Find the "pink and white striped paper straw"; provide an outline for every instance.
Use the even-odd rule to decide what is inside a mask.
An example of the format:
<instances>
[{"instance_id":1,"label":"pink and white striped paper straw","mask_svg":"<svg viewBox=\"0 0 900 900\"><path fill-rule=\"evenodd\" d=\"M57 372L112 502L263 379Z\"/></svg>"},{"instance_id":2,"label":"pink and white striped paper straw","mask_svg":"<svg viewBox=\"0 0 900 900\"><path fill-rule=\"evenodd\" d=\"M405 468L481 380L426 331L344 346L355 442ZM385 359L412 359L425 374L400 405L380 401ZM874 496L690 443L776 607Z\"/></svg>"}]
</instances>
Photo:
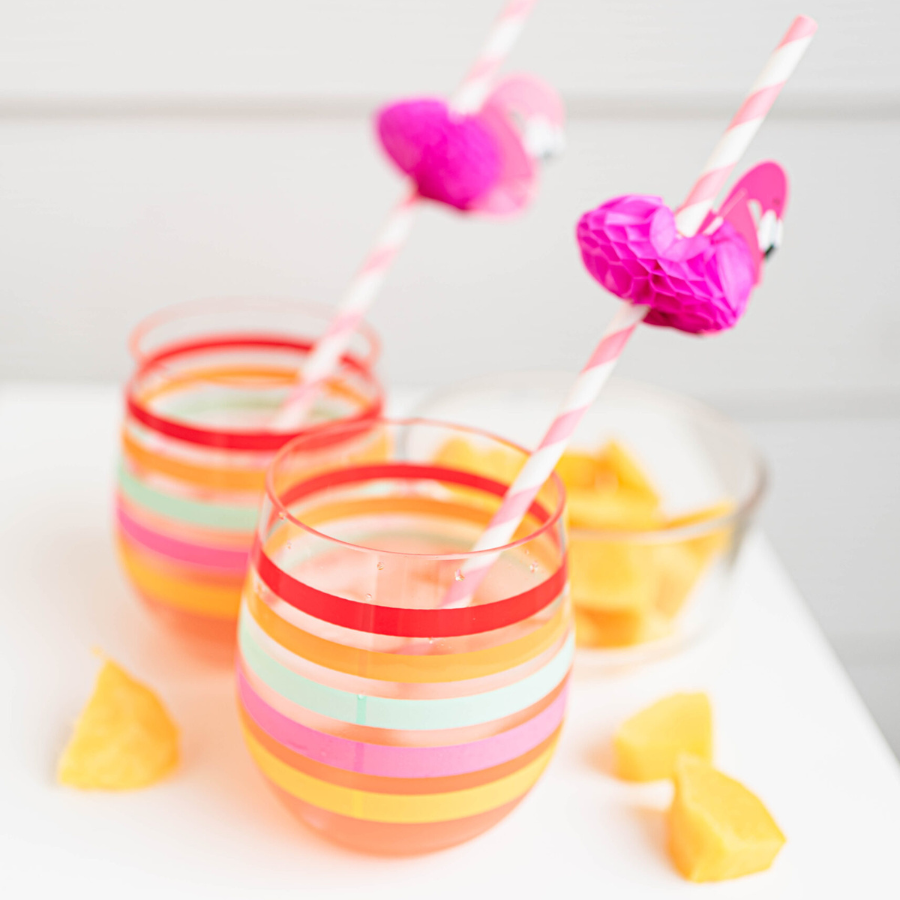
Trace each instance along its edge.
<instances>
[{"instance_id":1,"label":"pink and white striped paper straw","mask_svg":"<svg viewBox=\"0 0 900 900\"><path fill-rule=\"evenodd\" d=\"M314 345L304 365L300 380L269 425L272 430L285 431L298 429L306 419L326 379L333 373L384 282L395 258L408 239L419 203L418 193L413 186L401 199L391 211L366 259L353 278L325 332Z\"/></svg>"},{"instance_id":2,"label":"pink and white striped paper straw","mask_svg":"<svg viewBox=\"0 0 900 900\"><path fill-rule=\"evenodd\" d=\"M335 370L359 325L377 296L397 255L410 235L420 198L414 188L406 192L390 213L367 257L351 282L338 306L336 314L309 354L298 384L289 394L279 411L269 424L272 429L284 431L296 429L304 422L324 382ZM537 0L510 0L494 24L480 54L450 101L451 108L462 114L478 111L486 98L498 70L513 47Z\"/></svg>"},{"instance_id":3,"label":"pink and white striped paper straw","mask_svg":"<svg viewBox=\"0 0 900 900\"><path fill-rule=\"evenodd\" d=\"M797 16L751 88L749 93L716 146L685 201L676 214L676 224L680 233L685 236L696 234L736 165L747 149L786 82L795 69L810 43L818 27L815 21L805 16Z\"/></svg>"},{"instance_id":4,"label":"pink and white striped paper straw","mask_svg":"<svg viewBox=\"0 0 900 900\"><path fill-rule=\"evenodd\" d=\"M475 553L508 544L542 486L552 473L582 417L596 398L611 373L629 338L650 308L623 303L615 315L589 360L576 379L549 429L505 495L503 502L474 547ZM485 553L468 559L444 598L442 606L450 608L468 605L478 586L500 554Z\"/></svg>"},{"instance_id":5,"label":"pink and white striped paper straw","mask_svg":"<svg viewBox=\"0 0 900 900\"><path fill-rule=\"evenodd\" d=\"M473 549L485 551L508 544L543 484L552 474L584 414L594 401L611 374L629 339L650 308L624 303L617 312L539 445L508 490L501 505ZM782 87L808 46L817 27L813 20L800 16L793 23L765 67L713 154L682 209L684 220L677 220L682 236L692 236L700 228L717 195L758 129ZM482 580L498 557L498 553L484 553L469 559L460 571L460 579L455 581L443 599L442 605L449 608L468 606Z\"/></svg>"},{"instance_id":6,"label":"pink and white striped paper straw","mask_svg":"<svg viewBox=\"0 0 900 900\"><path fill-rule=\"evenodd\" d=\"M485 101L499 69L513 48L537 0L511 0L503 10L494 25L478 57L450 101L451 107L459 113L467 114L478 111Z\"/></svg>"}]
</instances>

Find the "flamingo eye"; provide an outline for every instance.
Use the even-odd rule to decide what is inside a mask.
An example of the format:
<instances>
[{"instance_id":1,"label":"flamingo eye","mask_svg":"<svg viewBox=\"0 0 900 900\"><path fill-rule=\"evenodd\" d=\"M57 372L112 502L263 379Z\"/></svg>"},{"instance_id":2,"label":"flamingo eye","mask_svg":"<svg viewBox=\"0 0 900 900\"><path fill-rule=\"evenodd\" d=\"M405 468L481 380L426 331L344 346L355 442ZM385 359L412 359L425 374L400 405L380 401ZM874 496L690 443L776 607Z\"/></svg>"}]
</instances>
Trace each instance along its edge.
<instances>
[{"instance_id":1,"label":"flamingo eye","mask_svg":"<svg viewBox=\"0 0 900 900\"><path fill-rule=\"evenodd\" d=\"M542 162L552 160L562 155L565 150L566 143L564 131L542 115L535 115L525 119L523 133L525 147L531 157Z\"/></svg>"},{"instance_id":2,"label":"flamingo eye","mask_svg":"<svg viewBox=\"0 0 900 900\"><path fill-rule=\"evenodd\" d=\"M767 260L775 250L781 245L783 233L783 224L774 210L769 210L760 218L757 230L758 245L761 252Z\"/></svg>"}]
</instances>

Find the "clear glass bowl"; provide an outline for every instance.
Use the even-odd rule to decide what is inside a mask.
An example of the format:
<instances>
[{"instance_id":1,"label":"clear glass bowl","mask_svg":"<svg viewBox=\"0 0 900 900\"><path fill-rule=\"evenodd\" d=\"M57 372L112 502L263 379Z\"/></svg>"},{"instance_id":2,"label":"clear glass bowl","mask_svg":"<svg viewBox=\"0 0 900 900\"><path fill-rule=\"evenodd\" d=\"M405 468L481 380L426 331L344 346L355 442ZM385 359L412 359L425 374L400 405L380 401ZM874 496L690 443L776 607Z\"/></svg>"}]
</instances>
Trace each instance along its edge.
<instances>
[{"instance_id":1,"label":"clear glass bowl","mask_svg":"<svg viewBox=\"0 0 900 900\"><path fill-rule=\"evenodd\" d=\"M487 433L424 420L379 420L374 423L338 424L288 443L269 468L263 506L240 612L237 661L238 698L245 738L252 757L276 793L303 822L333 840L371 853L408 854L432 851L470 839L505 817L535 784L553 754L564 716L574 640L566 577L562 485L556 477L547 482L511 544L505 546L468 603L454 605L447 600L485 555L468 551L508 489L474 458L454 462L446 450L463 440L488 456L499 451L523 462L526 451Z\"/></svg>"},{"instance_id":2,"label":"clear glass bowl","mask_svg":"<svg viewBox=\"0 0 900 900\"><path fill-rule=\"evenodd\" d=\"M570 579L579 633L579 667L632 665L682 650L724 622L730 609L731 575L747 529L764 493L767 473L761 456L742 431L724 415L693 399L637 382L613 378L581 422L570 447L594 452L612 439L627 449L660 495L665 524L645 530L570 527ZM437 391L417 406L416 414L491 430L527 447L535 447L575 377L562 372L521 372L481 378ZM708 517L690 522L690 515L704 509Z\"/></svg>"}]
</instances>

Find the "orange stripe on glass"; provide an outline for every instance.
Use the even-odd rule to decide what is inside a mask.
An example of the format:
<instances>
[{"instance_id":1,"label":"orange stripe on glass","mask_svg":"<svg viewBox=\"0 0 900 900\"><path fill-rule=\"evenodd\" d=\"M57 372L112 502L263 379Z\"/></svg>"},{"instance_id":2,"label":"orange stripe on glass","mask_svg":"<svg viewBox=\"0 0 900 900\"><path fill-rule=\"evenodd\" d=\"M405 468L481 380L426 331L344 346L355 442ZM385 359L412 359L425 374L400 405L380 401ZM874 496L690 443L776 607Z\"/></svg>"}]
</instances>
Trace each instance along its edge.
<instances>
[{"instance_id":1,"label":"orange stripe on glass","mask_svg":"<svg viewBox=\"0 0 900 900\"><path fill-rule=\"evenodd\" d=\"M295 384L296 380L296 369L290 367L257 365L251 366L211 366L168 375L165 382L145 389L135 396L136 401L145 406L150 402L168 394L199 383L222 384L231 385L270 383L274 386ZM366 405L366 399L336 377L326 382L328 391L332 394L353 400L361 405Z\"/></svg>"},{"instance_id":2,"label":"orange stripe on glass","mask_svg":"<svg viewBox=\"0 0 900 900\"><path fill-rule=\"evenodd\" d=\"M272 784L272 790L291 812L302 821L315 824L317 829L356 849L364 848L366 852L396 855L399 847L406 854L428 853L470 840L497 824L517 806L522 797L503 805L471 817L427 824L372 822L341 815L313 806Z\"/></svg>"},{"instance_id":3,"label":"orange stripe on glass","mask_svg":"<svg viewBox=\"0 0 900 900\"><path fill-rule=\"evenodd\" d=\"M561 604L551 619L523 637L499 646L465 653L425 655L409 655L369 651L329 641L309 633L289 623L275 613L252 591L246 591L244 599L254 620L268 636L294 654L317 665L354 676L400 683L432 683L455 682L497 674L525 663L538 656L558 641L567 627L567 613L565 604Z\"/></svg>"},{"instance_id":4,"label":"orange stripe on glass","mask_svg":"<svg viewBox=\"0 0 900 900\"><path fill-rule=\"evenodd\" d=\"M460 504L449 504L444 501L422 497L374 497L364 499L323 504L294 513L305 525L316 526L334 519L385 513L419 513L438 516L447 515L475 523L480 523L486 520L484 511ZM266 547L267 553L273 545L270 542Z\"/></svg>"},{"instance_id":5,"label":"orange stripe on glass","mask_svg":"<svg viewBox=\"0 0 900 900\"><path fill-rule=\"evenodd\" d=\"M436 822L468 817L500 806L524 795L537 781L550 759L556 744L556 739L535 759L520 769L489 784L448 793L426 794L394 794L363 791L335 785L302 773L281 761L262 746L245 728L244 736L251 754L263 774L278 787L296 797L326 810L359 819L384 822Z\"/></svg>"},{"instance_id":6,"label":"orange stripe on glass","mask_svg":"<svg viewBox=\"0 0 900 900\"><path fill-rule=\"evenodd\" d=\"M243 578L210 575L206 577L200 577L197 570L151 559L150 555L137 549L124 537L120 535L117 542L120 557L123 565L138 590L157 603L195 613L220 618L236 619L240 604L240 595Z\"/></svg>"},{"instance_id":7,"label":"orange stripe on glass","mask_svg":"<svg viewBox=\"0 0 900 900\"><path fill-rule=\"evenodd\" d=\"M263 492L266 472L261 466L254 469L236 468L217 468L210 466L190 464L172 456L155 452L140 444L128 431L124 429L122 437L122 445L124 453L129 462L146 472L154 472L192 485L225 491L242 492Z\"/></svg>"}]
</instances>

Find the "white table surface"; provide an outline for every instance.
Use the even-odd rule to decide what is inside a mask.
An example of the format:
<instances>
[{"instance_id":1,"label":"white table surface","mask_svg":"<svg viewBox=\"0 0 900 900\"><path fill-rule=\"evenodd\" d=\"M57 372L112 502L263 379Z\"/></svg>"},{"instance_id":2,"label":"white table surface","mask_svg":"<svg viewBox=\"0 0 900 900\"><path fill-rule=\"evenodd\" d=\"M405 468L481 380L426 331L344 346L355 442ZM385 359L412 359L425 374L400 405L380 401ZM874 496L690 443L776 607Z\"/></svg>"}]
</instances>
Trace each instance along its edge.
<instances>
[{"instance_id":1,"label":"white table surface","mask_svg":"<svg viewBox=\"0 0 900 900\"><path fill-rule=\"evenodd\" d=\"M663 897L900 897L900 769L764 537L751 537L740 565L735 613L730 627L686 655L637 671L593 675L577 672L567 722L558 752L544 777L517 810L490 832L467 844L429 856L398 860L359 856L330 845L295 822L264 785L240 742L230 673L166 653L167 640L132 597L114 558L110 526L119 401L113 388L12 386L0 389L0 571L4 573L0 633L0 863L5 897L432 897L532 896ZM705 689L715 705L718 765L760 794L789 838L770 872L719 885L693 886L674 873L664 849L668 785L633 786L608 775L610 734L616 722L658 696L679 689ZM56 786L54 765L99 668L92 647L101 648L160 691L183 730L183 764L175 777L147 791L117 795L82 793Z\"/></svg>"}]
</instances>

